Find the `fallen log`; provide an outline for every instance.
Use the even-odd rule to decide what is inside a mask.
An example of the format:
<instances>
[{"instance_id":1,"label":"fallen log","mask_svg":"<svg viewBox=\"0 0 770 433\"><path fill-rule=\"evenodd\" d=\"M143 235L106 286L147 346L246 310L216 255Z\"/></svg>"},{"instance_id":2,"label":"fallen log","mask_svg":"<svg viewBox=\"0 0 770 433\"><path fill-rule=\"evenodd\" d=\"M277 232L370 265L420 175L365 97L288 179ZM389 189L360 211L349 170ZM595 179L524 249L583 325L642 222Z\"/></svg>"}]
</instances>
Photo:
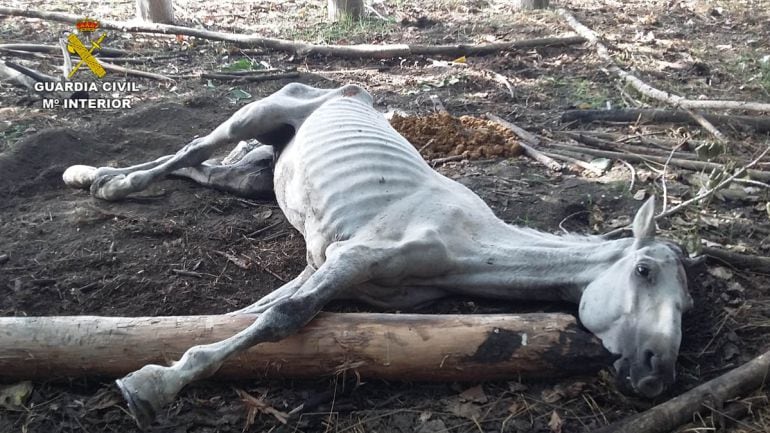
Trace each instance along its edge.
<instances>
[{"instance_id":1,"label":"fallen log","mask_svg":"<svg viewBox=\"0 0 770 433\"><path fill-rule=\"evenodd\" d=\"M227 361L216 375L222 378L256 378L269 377L312 378L352 370L364 378L379 378L391 380L449 381L472 381L540 378L591 373L609 365L613 358L603 348L599 340L579 326L573 316L564 314L476 315L367 314L361 313L341 314L322 313L297 334L279 342L261 344ZM150 363L168 365L191 346L222 340L245 328L255 320L253 315L192 316L123 318L88 316L50 317L0 317L0 379L46 379L84 376L119 377Z\"/></svg>"},{"instance_id":2,"label":"fallen log","mask_svg":"<svg viewBox=\"0 0 770 433\"><path fill-rule=\"evenodd\" d=\"M707 405L720 405L724 402L739 396L743 396L765 384L770 368L770 352L766 352L753 360L723 375L701 385L664 403L656 406L640 414L628 418L595 431L594 433L659 433L668 432L693 419L694 414L707 409Z\"/></svg>"},{"instance_id":3,"label":"fallen log","mask_svg":"<svg viewBox=\"0 0 770 433\"><path fill-rule=\"evenodd\" d=\"M652 123L677 123L694 125L698 124L689 113L683 110L639 109L617 109L613 110L567 110L562 114L561 121L565 123L576 121L584 123L597 122L629 122ZM770 132L770 118L766 116L730 115L702 114L711 124L749 128L759 133Z\"/></svg>"}]
</instances>

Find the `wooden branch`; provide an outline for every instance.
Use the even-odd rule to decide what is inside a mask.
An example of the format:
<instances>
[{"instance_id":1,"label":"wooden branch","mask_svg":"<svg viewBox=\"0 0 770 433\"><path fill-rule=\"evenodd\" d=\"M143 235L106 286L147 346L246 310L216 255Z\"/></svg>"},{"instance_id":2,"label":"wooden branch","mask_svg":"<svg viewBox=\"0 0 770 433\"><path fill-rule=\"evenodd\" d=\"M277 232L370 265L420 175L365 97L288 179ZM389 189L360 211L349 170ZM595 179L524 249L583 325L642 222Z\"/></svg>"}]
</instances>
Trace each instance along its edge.
<instances>
[{"instance_id":1,"label":"wooden branch","mask_svg":"<svg viewBox=\"0 0 770 433\"><path fill-rule=\"evenodd\" d=\"M620 122L669 123L698 124L685 110L639 109L618 109L616 110L569 110L562 113L561 121L565 123L576 121L586 123L597 121ZM759 133L770 132L770 116L746 116L730 115L702 114L702 116L712 124L726 126L734 126L750 128Z\"/></svg>"},{"instance_id":2,"label":"wooden branch","mask_svg":"<svg viewBox=\"0 0 770 433\"><path fill-rule=\"evenodd\" d=\"M702 115L693 111L688 108L683 108L700 126L715 137L719 143L723 144L727 144L727 139L721 131L720 131L710 122Z\"/></svg>"},{"instance_id":3,"label":"wooden branch","mask_svg":"<svg viewBox=\"0 0 770 433\"><path fill-rule=\"evenodd\" d=\"M706 410L706 405L720 404L730 399L745 395L765 384L770 366L770 352L766 352L753 360L721 376L703 384L662 404L656 406L638 415L630 417L612 425L596 430L595 433L616 433L623 432L646 433L660 433L672 431L677 427L693 419L693 414Z\"/></svg>"},{"instance_id":4,"label":"wooden branch","mask_svg":"<svg viewBox=\"0 0 770 433\"><path fill-rule=\"evenodd\" d=\"M57 81L55 78L48 75L27 67L21 65L10 61L5 61L5 65L14 70L31 78L37 82L52 82Z\"/></svg>"},{"instance_id":5,"label":"wooden branch","mask_svg":"<svg viewBox=\"0 0 770 433\"><path fill-rule=\"evenodd\" d=\"M523 141L519 143L525 154L534 160L542 164L549 169L556 171L561 171L563 167L559 162L541 152L534 147L540 144L539 138L535 135L530 133L522 128L491 113L486 113L486 118L495 122L509 129Z\"/></svg>"},{"instance_id":6,"label":"wooden branch","mask_svg":"<svg viewBox=\"0 0 770 433\"><path fill-rule=\"evenodd\" d=\"M626 144L607 140L583 133L578 133L570 131L564 131L560 133L569 138L599 149L615 151L624 151L644 155L655 155L668 158L671 155L672 149L665 150L630 144ZM698 158L696 154L692 152L675 151L673 155L680 159L697 160Z\"/></svg>"},{"instance_id":7,"label":"wooden branch","mask_svg":"<svg viewBox=\"0 0 770 433\"><path fill-rule=\"evenodd\" d=\"M585 43L585 39L581 37L547 38L508 42L481 44L475 45L471 44L441 45L436 46L399 44L393 45L318 45L282 39L267 38L256 35L243 35L198 29L181 26L151 23L124 22L111 20L99 20L101 28L121 31L193 36L198 38L235 43L244 47L258 47L280 51L292 52L303 56L320 55L354 58L364 57L380 59L418 55L440 55L453 56L493 54L502 51L524 50L540 47L575 45ZM83 16L56 12L49 12L17 8L0 7L0 15L22 16L75 24Z\"/></svg>"},{"instance_id":8,"label":"wooden branch","mask_svg":"<svg viewBox=\"0 0 770 433\"><path fill-rule=\"evenodd\" d=\"M201 78L206 79L213 79L225 81L244 82L257 82L282 79L297 78L301 75L296 71L288 71L290 72L285 72L269 74L239 75L234 75L214 73L205 73L201 74Z\"/></svg>"},{"instance_id":9,"label":"wooden branch","mask_svg":"<svg viewBox=\"0 0 770 433\"><path fill-rule=\"evenodd\" d=\"M62 72L64 80L68 80L70 76L72 69L72 65L71 58L68 51L67 45L67 41L63 37L59 39L59 45L62 55L63 59L62 64Z\"/></svg>"},{"instance_id":10,"label":"wooden branch","mask_svg":"<svg viewBox=\"0 0 770 433\"><path fill-rule=\"evenodd\" d=\"M758 272L770 274L770 257L742 254L719 248L707 247L703 247L701 253L706 256L713 258L737 268Z\"/></svg>"},{"instance_id":11,"label":"wooden branch","mask_svg":"<svg viewBox=\"0 0 770 433\"><path fill-rule=\"evenodd\" d=\"M59 52L60 50L59 46L55 45L20 43L11 43L7 44L0 44L0 51L20 51L44 53L49 53L54 54ZM101 47L98 52L98 56L128 56L133 54L124 50L106 47Z\"/></svg>"},{"instance_id":12,"label":"wooden branch","mask_svg":"<svg viewBox=\"0 0 770 433\"><path fill-rule=\"evenodd\" d=\"M314 378L348 369L355 370L361 377L400 380L459 381L507 380L529 377L551 378L557 376L594 372L612 362L612 357L603 348L600 341L579 326L573 316L564 314L474 315L367 314L361 313L338 314L322 313L298 333L279 342L261 344L228 360L217 373L217 377L234 378L287 377L298 378ZM47 379L78 376L119 377L150 363L166 365L177 359L191 346L219 341L245 328L256 320L254 315L196 316L124 318L85 316L53 317L1 317L0 323L0 379Z\"/></svg>"},{"instance_id":13,"label":"wooden branch","mask_svg":"<svg viewBox=\"0 0 770 433\"><path fill-rule=\"evenodd\" d=\"M35 80L27 75L22 73L6 64L7 62L0 60L0 81L5 81L25 87L31 90L35 89L34 88Z\"/></svg>"},{"instance_id":14,"label":"wooden branch","mask_svg":"<svg viewBox=\"0 0 770 433\"><path fill-rule=\"evenodd\" d=\"M114 72L122 73L128 75L136 76L153 79L160 81L164 81L175 82L174 79L167 76L150 72L133 69L124 67L101 61L100 63L102 67L106 70Z\"/></svg>"},{"instance_id":15,"label":"wooden branch","mask_svg":"<svg viewBox=\"0 0 770 433\"><path fill-rule=\"evenodd\" d=\"M581 23L565 9L559 9L558 13L562 16L575 32L582 36L596 47L597 54L604 60L609 63L608 69L620 78L625 81L640 93L650 98L667 103L675 107L694 109L736 109L754 111L770 112L770 103L749 102L725 100L697 100L689 99L657 89L647 84L635 76L619 67L605 45L599 41L596 33Z\"/></svg>"},{"instance_id":16,"label":"wooden branch","mask_svg":"<svg viewBox=\"0 0 770 433\"><path fill-rule=\"evenodd\" d=\"M561 160L567 162L575 168L577 172L588 171L598 176L604 175L604 170L571 155L567 152L561 152L563 153L555 152L547 152L543 154L549 157L555 159Z\"/></svg>"},{"instance_id":17,"label":"wooden branch","mask_svg":"<svg viewBox=\"0 0 770 433\"><path fill-rule=\"evenodd\" d=\"M668 158L654 155L645 155L621 152L601 150L572 146L561 143L553 142L548 145L556 149L563 149L569 151L580 152L595 156L617 159L623 159L634 162L639 162L650 161L665 164ZM677 167L696 171L705 170L723 170L726 168L721 164L703 161L689 160L676 158L672 158L669 162L669 164ZM753 179L767 182L770 181L770 172L750 169L745 172Z\"/></svg>"}]
</instances>

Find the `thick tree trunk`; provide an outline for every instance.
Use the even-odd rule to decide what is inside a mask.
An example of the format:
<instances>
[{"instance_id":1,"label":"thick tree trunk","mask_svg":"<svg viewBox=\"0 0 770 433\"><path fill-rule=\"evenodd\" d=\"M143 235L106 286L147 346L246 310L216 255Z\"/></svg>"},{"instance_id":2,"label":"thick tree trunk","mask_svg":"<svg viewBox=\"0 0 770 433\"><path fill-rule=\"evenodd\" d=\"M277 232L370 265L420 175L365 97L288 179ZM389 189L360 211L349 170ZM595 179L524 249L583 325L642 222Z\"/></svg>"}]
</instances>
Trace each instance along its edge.
<instances>
[{"instance_id":1,"label":"thick tree trunk","mask_svg":"<svg viewBox=\"0 0 770 433\"><path fill-rule=\"evenodd\" d=\"M549 6L549 0L513 0L512 5L514 10L521 10L544 9Z\"/></svg>"},{"instance_id":2,"label":"thick tree trunk","mask_svg":"<svg viewBox=\"0 0 770 433\"><path fill-rule=\"evenodd\" d=\"M217 373L217 377L236 378L282 377L313 378L349 369L366 378L380 378L394 380L428 380L473 381L527 377L550 377L594 372L610 363L612 359L597 339L577 325L574 317L565 314L477 315L336 314L322 313L297 334L277 343L265 343L227 361ZM222 340L247 327L256 317L250 315L228 316L197 316L124 318L84 316L0 318L0 378L34 378L47 379L78 376L120 377L149 363L167 365L178 359L190 346Z\"/></svg>"},{"instance_id":3,"label":"thick tree trunk","mask_svg":"<svg viewBox=\"0 0 770 433\"><path fill-rule=\"evenodd\" d=\"M173 24L174 18L172 0L136 0L136 6L137 18L143 21L158 23Z\"/></svg>"},{"instance_id":4,"label":"thick tree trunk","mask_svg":"<svg viewBox=\"0 0 770 433\"><path fill-rule=\"evenodd\" d=\"M362 16L364 7L363 0L328 0L328 17L330 21L337 21L345 19L359 20Z\"/></svg>"}]
</instances>

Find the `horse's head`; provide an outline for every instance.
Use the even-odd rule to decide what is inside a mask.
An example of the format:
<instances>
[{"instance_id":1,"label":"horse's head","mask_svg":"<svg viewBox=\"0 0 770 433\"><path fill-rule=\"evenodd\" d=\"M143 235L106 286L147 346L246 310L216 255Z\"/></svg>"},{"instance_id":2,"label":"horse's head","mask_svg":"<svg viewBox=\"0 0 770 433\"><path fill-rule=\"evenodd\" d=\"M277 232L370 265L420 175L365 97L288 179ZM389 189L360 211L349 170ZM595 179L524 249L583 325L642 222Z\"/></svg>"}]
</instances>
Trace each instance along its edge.
<instances>
[{"instance_id":1,"label":"horse's head","mask_svg":"<svg viewBox=\"0 0 770 433\"><path fill-rule=\"evenodd\" d=\"M649 398L657 396L675 381L675 367L681 340L681 320L683 312L692 307L693 301L688 291L682 251L670 243L655 240L654 196L641 207L634 218L633 227L634 241L621 258L605 270L585 288L580 301L579 316L585 327L600 338L606 349L620 357L615 363L620 390L630 390Z\"/></svg>"}]
</instances>

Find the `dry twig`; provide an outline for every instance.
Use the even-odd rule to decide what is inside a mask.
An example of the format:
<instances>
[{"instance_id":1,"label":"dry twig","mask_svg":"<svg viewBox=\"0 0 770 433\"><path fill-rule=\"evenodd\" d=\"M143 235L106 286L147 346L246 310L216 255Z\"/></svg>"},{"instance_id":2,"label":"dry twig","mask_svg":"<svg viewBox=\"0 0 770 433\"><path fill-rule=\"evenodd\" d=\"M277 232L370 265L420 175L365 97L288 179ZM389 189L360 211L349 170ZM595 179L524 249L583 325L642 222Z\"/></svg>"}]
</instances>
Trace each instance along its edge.
<instances>
[{"instance_id":1,"label":"dry twig","mask_svg":"<svg viewBox=\"0 0 770 433\"><path fill-rule=\"evenodd\" d=\"M732 175L724 179L720 183L706 191L702 192L694 197L679 204L655 216L656 220L669 216L694 203L702 200L710 196L729 185L734 179L743 175L752 167L758 163L770 150L770 144L761 152L759 156L738 170Z\"/></svg>"},{"instance_id":2,"label":"dry twig","mask_svg":"<svg viewBox=\"0 0 770 433\"><path fill-rule=\"evenodd\" d=\"M175 80L165 75L123 67L102 61L100 63L104 69L109 71L121 73L128 75L136 76L153 79L161 81L175 82Z\"/></svg>"}]
</instances>

